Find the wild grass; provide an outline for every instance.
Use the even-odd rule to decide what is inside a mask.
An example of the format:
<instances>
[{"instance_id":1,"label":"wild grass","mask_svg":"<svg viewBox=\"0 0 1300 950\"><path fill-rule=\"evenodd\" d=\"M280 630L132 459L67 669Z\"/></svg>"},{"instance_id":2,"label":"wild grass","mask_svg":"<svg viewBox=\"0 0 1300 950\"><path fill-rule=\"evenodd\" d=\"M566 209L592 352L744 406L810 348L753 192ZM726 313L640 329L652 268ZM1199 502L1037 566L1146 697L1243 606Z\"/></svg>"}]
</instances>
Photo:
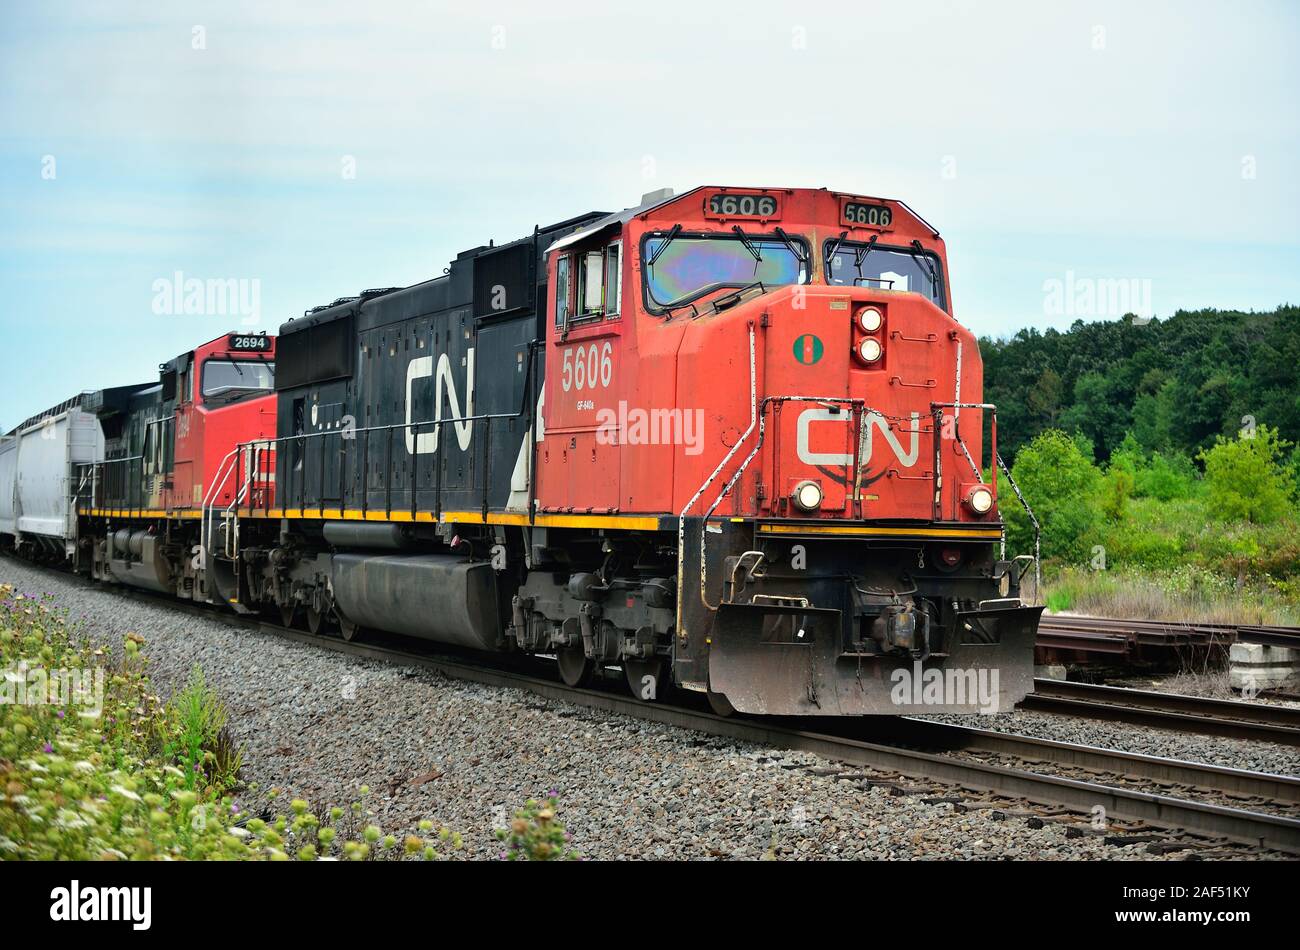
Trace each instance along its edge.
<instances>
[{"instance_id":1,"label":"wild grass","mask_svg":"<svg viewBox=\"0 0 1300 950\"><path fill-rule=\"evenodd\" d=\"M285 812L250 818L239 804L241 751L231 737L226 707L196 666L186 686L165 703L152 690L141 636L127 634L119 658L91 646L68 625L66 612L55 608L49 597L33 599L0 584L0 859L75 860L318 860L431 860L464 848L461 834L425 819L406 833L384 833L365 804L366 786L349 808L312 809L304 799L291 799ZM554 797L542 803L530 802L503 836L510 838L510 856L539 858L571 856L567 835L556 821ZM45 685L67 675L88 673L98 690L72 699L54 694ZM271 789L272 806L287 798Z\"/></svg>"},{"instance_id":2,"label":"wild grass","mask_svg":"<svg viewBox=\"0 0 1300 950\"><path fill-rule=\"evenodd\" d=\"M1300 625L1300 606L1266 582L1248 582L1239 588L1236 579L1192 566L1184 566L1172 570L1148 571L1129 569L1092 570L1073 567L1062 568L1044 577L1045 602L1050 611L1127 619L1147 619L1189 623L1203 622L1254 625Z\"/></svg>"}]
</instances>

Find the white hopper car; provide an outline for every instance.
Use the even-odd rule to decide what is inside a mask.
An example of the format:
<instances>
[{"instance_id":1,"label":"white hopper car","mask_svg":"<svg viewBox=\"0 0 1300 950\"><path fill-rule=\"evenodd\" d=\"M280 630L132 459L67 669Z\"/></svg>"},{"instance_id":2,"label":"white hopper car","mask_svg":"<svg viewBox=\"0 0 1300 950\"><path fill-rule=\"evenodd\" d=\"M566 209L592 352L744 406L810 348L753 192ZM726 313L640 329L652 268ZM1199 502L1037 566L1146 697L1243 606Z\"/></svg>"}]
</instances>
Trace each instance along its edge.
<instances>
[{"instance_id":1,"label":"white hopper car","mask_svg":"<svg viewBox=\"0 0 1300 950\"><path fill-rule=\"evenodd\" d=\"M0 438L0 547L18 549L29 556L61 561L75 556L77 521L74 499L79 486L72 484L76 465L104 459L104 437L98 417L82 409L83 396L78 396L29 419Z\"/></svg>"}]
</instances>

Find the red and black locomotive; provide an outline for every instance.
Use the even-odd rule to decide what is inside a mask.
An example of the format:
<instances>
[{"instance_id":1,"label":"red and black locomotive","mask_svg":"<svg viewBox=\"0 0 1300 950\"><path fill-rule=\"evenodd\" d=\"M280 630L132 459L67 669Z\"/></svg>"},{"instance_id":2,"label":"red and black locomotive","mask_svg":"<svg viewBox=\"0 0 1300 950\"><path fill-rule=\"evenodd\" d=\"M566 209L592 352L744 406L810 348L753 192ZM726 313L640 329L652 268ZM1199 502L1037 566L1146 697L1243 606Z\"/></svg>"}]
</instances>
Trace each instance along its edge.
<instances>
[{"instance_id":1,"label":"red and black locomotive","mask_svg":"<svg viewBox=\"0 0 1300 950\"><path fill-rule=\"evenodd\" d=\"M87 396L106 433L105 459L76 468L76 563L98 577L259 612L350 638L374 629L480 650L555 654L564 680L579 684L600 668L621 666L636 693L650 697L669 684L709 694L716 708L787 716L973 711L975 695L894 688L908 678L994 672L996 706L1007 710L1029 690L1039 610L1019 599L1025 559L1005 559L997 497L995 409L982 401L982 368L976 339L953 318L946 254L940 235L902 202L810 189L701 187L679 196L656 194L621 214L592 213L457 255L444 275L409 287L371 290L315 308L269 337L223 337L165 365L159 383Z\"/></svg>"}]
</instances>

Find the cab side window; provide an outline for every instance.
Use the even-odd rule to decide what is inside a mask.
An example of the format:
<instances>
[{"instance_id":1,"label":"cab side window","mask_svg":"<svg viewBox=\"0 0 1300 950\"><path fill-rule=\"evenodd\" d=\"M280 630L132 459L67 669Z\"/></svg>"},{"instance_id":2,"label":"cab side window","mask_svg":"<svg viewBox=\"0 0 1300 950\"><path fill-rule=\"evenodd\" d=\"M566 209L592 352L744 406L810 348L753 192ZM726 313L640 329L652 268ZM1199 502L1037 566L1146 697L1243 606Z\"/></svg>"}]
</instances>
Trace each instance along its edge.
<instances>
[{"instance_id":1,"label":"cab side window","mask_svg":"<svg viewBox=\"0 0 1300 950\"><path fill-rule=\"evenodd\" d=\"M616 319L621 315L622 253L622 241L617 241L608 245L577 251L573 254L560 257L556 264L555 319L556 327L564 327L574 322L589 322L602 319Z\"/></svg>"},{"instance_id":2,"label":"cab side window","mask_svg":"<svg viewBox=\"0 0 1300 950\"><path fill-rule=\"evenodd\" d=\"M619 316L621 307L621 241L609 245L583 252L579 255L578 292L578 310L576 315L578 319L611 318Z\"/></svg>"},{"instance_id":3,"label":"cab side window","mask_svg":"<svg viewBox=\"0 0 1300 950\"><path fill-rule=\"evenodd\" d=\"M580 257L578 292L578 319L601 315L603 311L603 254L601 249L583 252Z\"/></svg>"},{"instance_id":4,"label":"cab side window","mask_svg":"<svg viewBox=\"0 0 1300 950\"><path fill-rule=\"evenodd\" d=\"M621 315L621 251L622 245L621 241L612 243L605 248L604 256L605 292L604 311L607 318L613 318Z\"/></svg>"},{"instance_id":5,"label":"cab side window","mask_svg":"<svg viewBox=\"0 0 1300 950\"><path fill-rule=\"evenodd\" d=\"M571 315L570 304L570 287L571 283L570 268L570 258L567 254L557 260L557 271L555 291L555 322L557 327L563 327L568 323Z\"/></svg>"}]
</instances>

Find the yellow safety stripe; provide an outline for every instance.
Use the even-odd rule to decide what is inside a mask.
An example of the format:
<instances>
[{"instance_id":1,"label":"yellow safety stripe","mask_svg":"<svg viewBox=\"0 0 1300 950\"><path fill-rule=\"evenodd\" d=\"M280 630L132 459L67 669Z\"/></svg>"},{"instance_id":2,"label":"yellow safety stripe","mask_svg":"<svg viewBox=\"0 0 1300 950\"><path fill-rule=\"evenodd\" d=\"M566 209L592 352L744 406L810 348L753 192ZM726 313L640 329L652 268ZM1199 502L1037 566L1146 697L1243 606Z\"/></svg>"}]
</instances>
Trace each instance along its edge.
<instances>
[{"instance_id":1,"label":"yellow safety stripe","mask_svg":"<svg viewBox=\"0 0 1300 950\"><path fill-rule=\"evenodd\" d=\"M112 508L84 508L78 508L78 513L83 516L113 518L160 519L172 518L177 519L200 519L203 513L196 509L182 509L169 511L160 509Z\"/></svg>"},{"instance_id":2,"label":"yellow safety stripe","mask_svg":"<svg viewBox=\"0 0 1300 950\"><path fill-rule=\"evenodd\" d=\"M523 513L490 512L485 519L481 511L448 511L442 513L442 523L455 523L580 528L611 528L633 530L659 530L658 516L626 516L538 514L533 522ZM439 520L432 512L403 510L396 510L387 513L381 510L362 511L357 509L313 508L295 509L257 509L240 508L237 513L240 518L261 519L297 519L421 523L435 523ZM79 508L79 514L92 517L133 518L201 518L203 513L198 510L178 510L170 512L160 510ZM221 509L214 513L220 517Z\"/></svg>"},{"instance_id":3,"label":"yellow safety stripe","mask_svg":"<svg viewBox=\"0 0 1300 950\"><path fill-rule=\"evenodd\" d=\"M448 511L442 513L441 522L449 524L478 524L549 527L656 531L660 529L660 517L651 515L598 515L538 514L532 523L524 513L490 512L485 518L481 511ZM759 523L757 527L760 534L923 538L961 540L982 539L1000 540L1001 529L986 527L958 528L934 528L810 523L800 524ZM433 512L398 510L393 511L326 508L258 509L240 508L237 513L240 518L261 519L290 519L403 523L438 523ZM79 508L79 514L91 517L138 519L200 519L204 513L196 509L163 510ZM745 519L731 518L734 523Z\"/></svg>"}]
</instances>

